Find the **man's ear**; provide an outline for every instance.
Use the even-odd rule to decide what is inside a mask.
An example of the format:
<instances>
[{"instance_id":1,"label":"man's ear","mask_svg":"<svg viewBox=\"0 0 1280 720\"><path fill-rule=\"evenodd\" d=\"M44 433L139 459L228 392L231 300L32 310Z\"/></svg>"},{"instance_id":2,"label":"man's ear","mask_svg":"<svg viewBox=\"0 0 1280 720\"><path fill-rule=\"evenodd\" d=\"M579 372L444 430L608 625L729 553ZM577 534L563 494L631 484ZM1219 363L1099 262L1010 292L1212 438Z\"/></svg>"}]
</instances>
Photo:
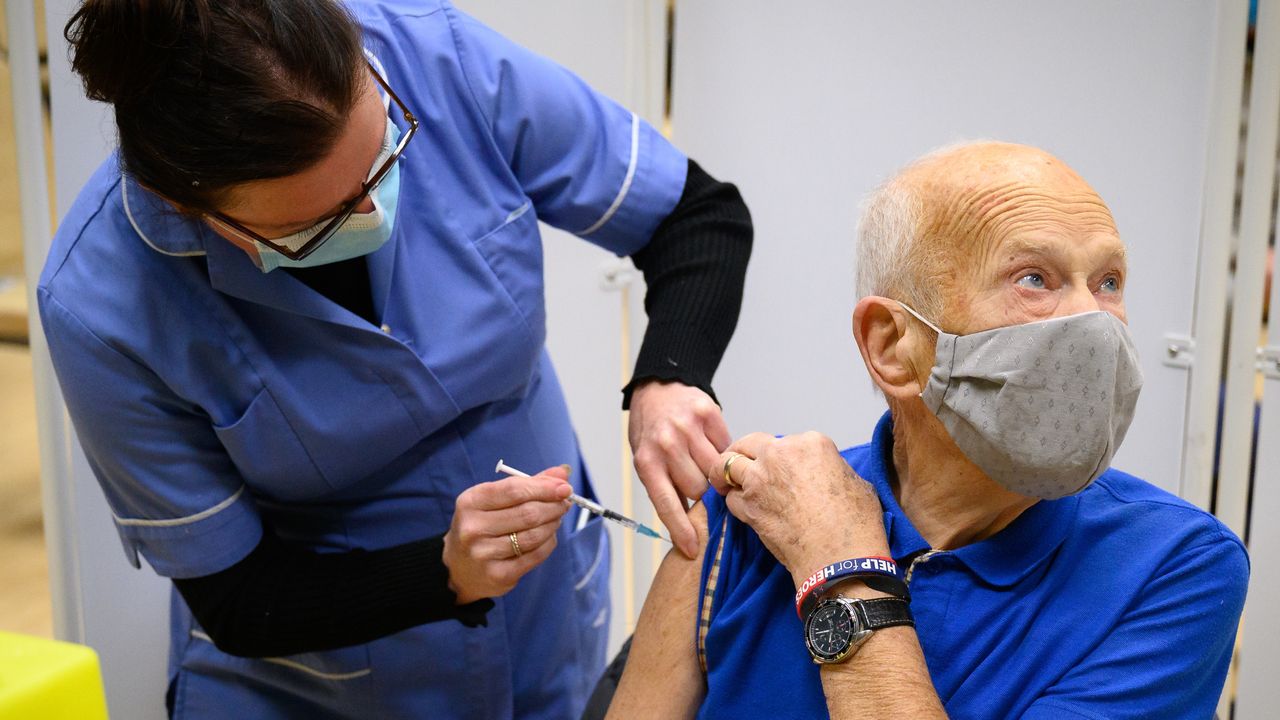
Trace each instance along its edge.
<instances>
[{"instance_id":1,"label":"man's ear","mask_svg":"<svg viewBox=\"0 0 1280 720\"><path fill-rule=\"evenodd\" d=\"M852 329L854 337L871 378L888 398L902 400L918 397L928 377L932 362L921 369L913 358L932 357L932 345L916 325L910 323L910 319L899 303L891 299L877 296L867 296L858 301L853 314Z\"/></svg>"}]
</instances>

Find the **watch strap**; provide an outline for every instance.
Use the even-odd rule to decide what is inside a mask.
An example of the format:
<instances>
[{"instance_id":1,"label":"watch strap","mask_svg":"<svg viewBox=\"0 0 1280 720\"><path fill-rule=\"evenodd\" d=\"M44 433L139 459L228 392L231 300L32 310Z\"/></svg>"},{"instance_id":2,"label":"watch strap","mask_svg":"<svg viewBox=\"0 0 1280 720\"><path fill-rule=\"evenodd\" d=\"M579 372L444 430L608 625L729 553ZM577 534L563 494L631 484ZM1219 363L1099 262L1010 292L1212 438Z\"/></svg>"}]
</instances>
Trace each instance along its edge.
<instances>
[{"instance_id":1,"label":"watch strap","mask_svg":"<svg viewBox=\"0 0 1280 720\"><path fill-rule=\"evenodd\" d=\"M915 627L914 619L910 609L909 602L901 598L892 597L861 600L852 600L852 607L861 614L864 626L868 630L876 630L896 626L906 626Z\"/></svg>"}]
</instances>

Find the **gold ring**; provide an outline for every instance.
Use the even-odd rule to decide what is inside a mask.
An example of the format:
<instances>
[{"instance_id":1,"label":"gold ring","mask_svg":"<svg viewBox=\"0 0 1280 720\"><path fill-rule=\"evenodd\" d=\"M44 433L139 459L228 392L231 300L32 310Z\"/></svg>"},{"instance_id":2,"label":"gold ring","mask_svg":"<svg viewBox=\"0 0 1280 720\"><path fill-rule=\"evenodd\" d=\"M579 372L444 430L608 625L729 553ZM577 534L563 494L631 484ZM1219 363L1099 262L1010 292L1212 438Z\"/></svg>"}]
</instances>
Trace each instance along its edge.
<instances>
[{"instance_id":1,"label":"gold ring","mask_svg":"<svg viewBox=\"0 0 1280 720\"><path fill-rule=\"evenodd\" d=\"M509 540L514 552L514 556L518 558L523 554L518 541L516 532L509 533Z\"/></svg>"},{"instance_id":2,"label":"gold ring","mask_svg":"<svg viewBox=\"0 0 1280 720\"><path fill-rule=\"evenodd\" d=\"M745 457L744 455L737 453L731 453L729 457L726 460L723 467L723 476L725 483L731 487L741 488L741 485L735 482L731 477L730 468L733 462L740 458Z\"/></svg>"}]
</instances>

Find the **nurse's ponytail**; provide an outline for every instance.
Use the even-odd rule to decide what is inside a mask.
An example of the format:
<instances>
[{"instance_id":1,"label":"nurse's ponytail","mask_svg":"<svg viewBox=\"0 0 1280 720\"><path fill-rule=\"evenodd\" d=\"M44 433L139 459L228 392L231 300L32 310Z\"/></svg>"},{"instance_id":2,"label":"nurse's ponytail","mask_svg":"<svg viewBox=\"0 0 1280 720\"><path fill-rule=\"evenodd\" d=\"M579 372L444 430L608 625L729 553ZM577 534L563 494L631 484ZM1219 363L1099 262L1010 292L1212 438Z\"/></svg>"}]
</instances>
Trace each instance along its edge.
<instances>
[{"instance_id":1,"label":"nurse's ponytail","mask_svg":"<svg viewBox=\"0 0 1280 720\"><path fill-rule=\"evenodd\" d=\"M325 156L340 135L355 101L369 76L364 64L359 26L336 0L85 0L63 29L71 48L72 67L81 77L88 97L114 105L123 167L141 182L179 205L182 210L196 214L217 210L229 188L248 181L281 177L303 171Z\"/></svg>"}]
</instances>

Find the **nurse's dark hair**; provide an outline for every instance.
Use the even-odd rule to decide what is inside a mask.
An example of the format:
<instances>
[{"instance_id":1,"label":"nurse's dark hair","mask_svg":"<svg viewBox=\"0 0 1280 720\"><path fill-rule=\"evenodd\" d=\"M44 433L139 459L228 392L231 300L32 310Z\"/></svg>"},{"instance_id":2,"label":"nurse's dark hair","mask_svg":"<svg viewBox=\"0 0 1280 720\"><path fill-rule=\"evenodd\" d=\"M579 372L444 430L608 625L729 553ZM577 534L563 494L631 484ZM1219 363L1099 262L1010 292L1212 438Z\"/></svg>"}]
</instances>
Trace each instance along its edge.
<instances>
[{"instance_id":1,"label":"nurse's dark hair","mask_svg":"<svg viewBox=\"0 0 1280 720\"><path fill-rule=\"evenodd\" d=\"M178 204L183 212L198 214L218 209L228 188L249 181L282 177L306 170L325 156L339 136L367 78L358 24L336 0L86 0L65 26L64 35L71 46L71 62L90 98L114 104L123 167L137 180Z\"/></svg>"}]
</instances>

